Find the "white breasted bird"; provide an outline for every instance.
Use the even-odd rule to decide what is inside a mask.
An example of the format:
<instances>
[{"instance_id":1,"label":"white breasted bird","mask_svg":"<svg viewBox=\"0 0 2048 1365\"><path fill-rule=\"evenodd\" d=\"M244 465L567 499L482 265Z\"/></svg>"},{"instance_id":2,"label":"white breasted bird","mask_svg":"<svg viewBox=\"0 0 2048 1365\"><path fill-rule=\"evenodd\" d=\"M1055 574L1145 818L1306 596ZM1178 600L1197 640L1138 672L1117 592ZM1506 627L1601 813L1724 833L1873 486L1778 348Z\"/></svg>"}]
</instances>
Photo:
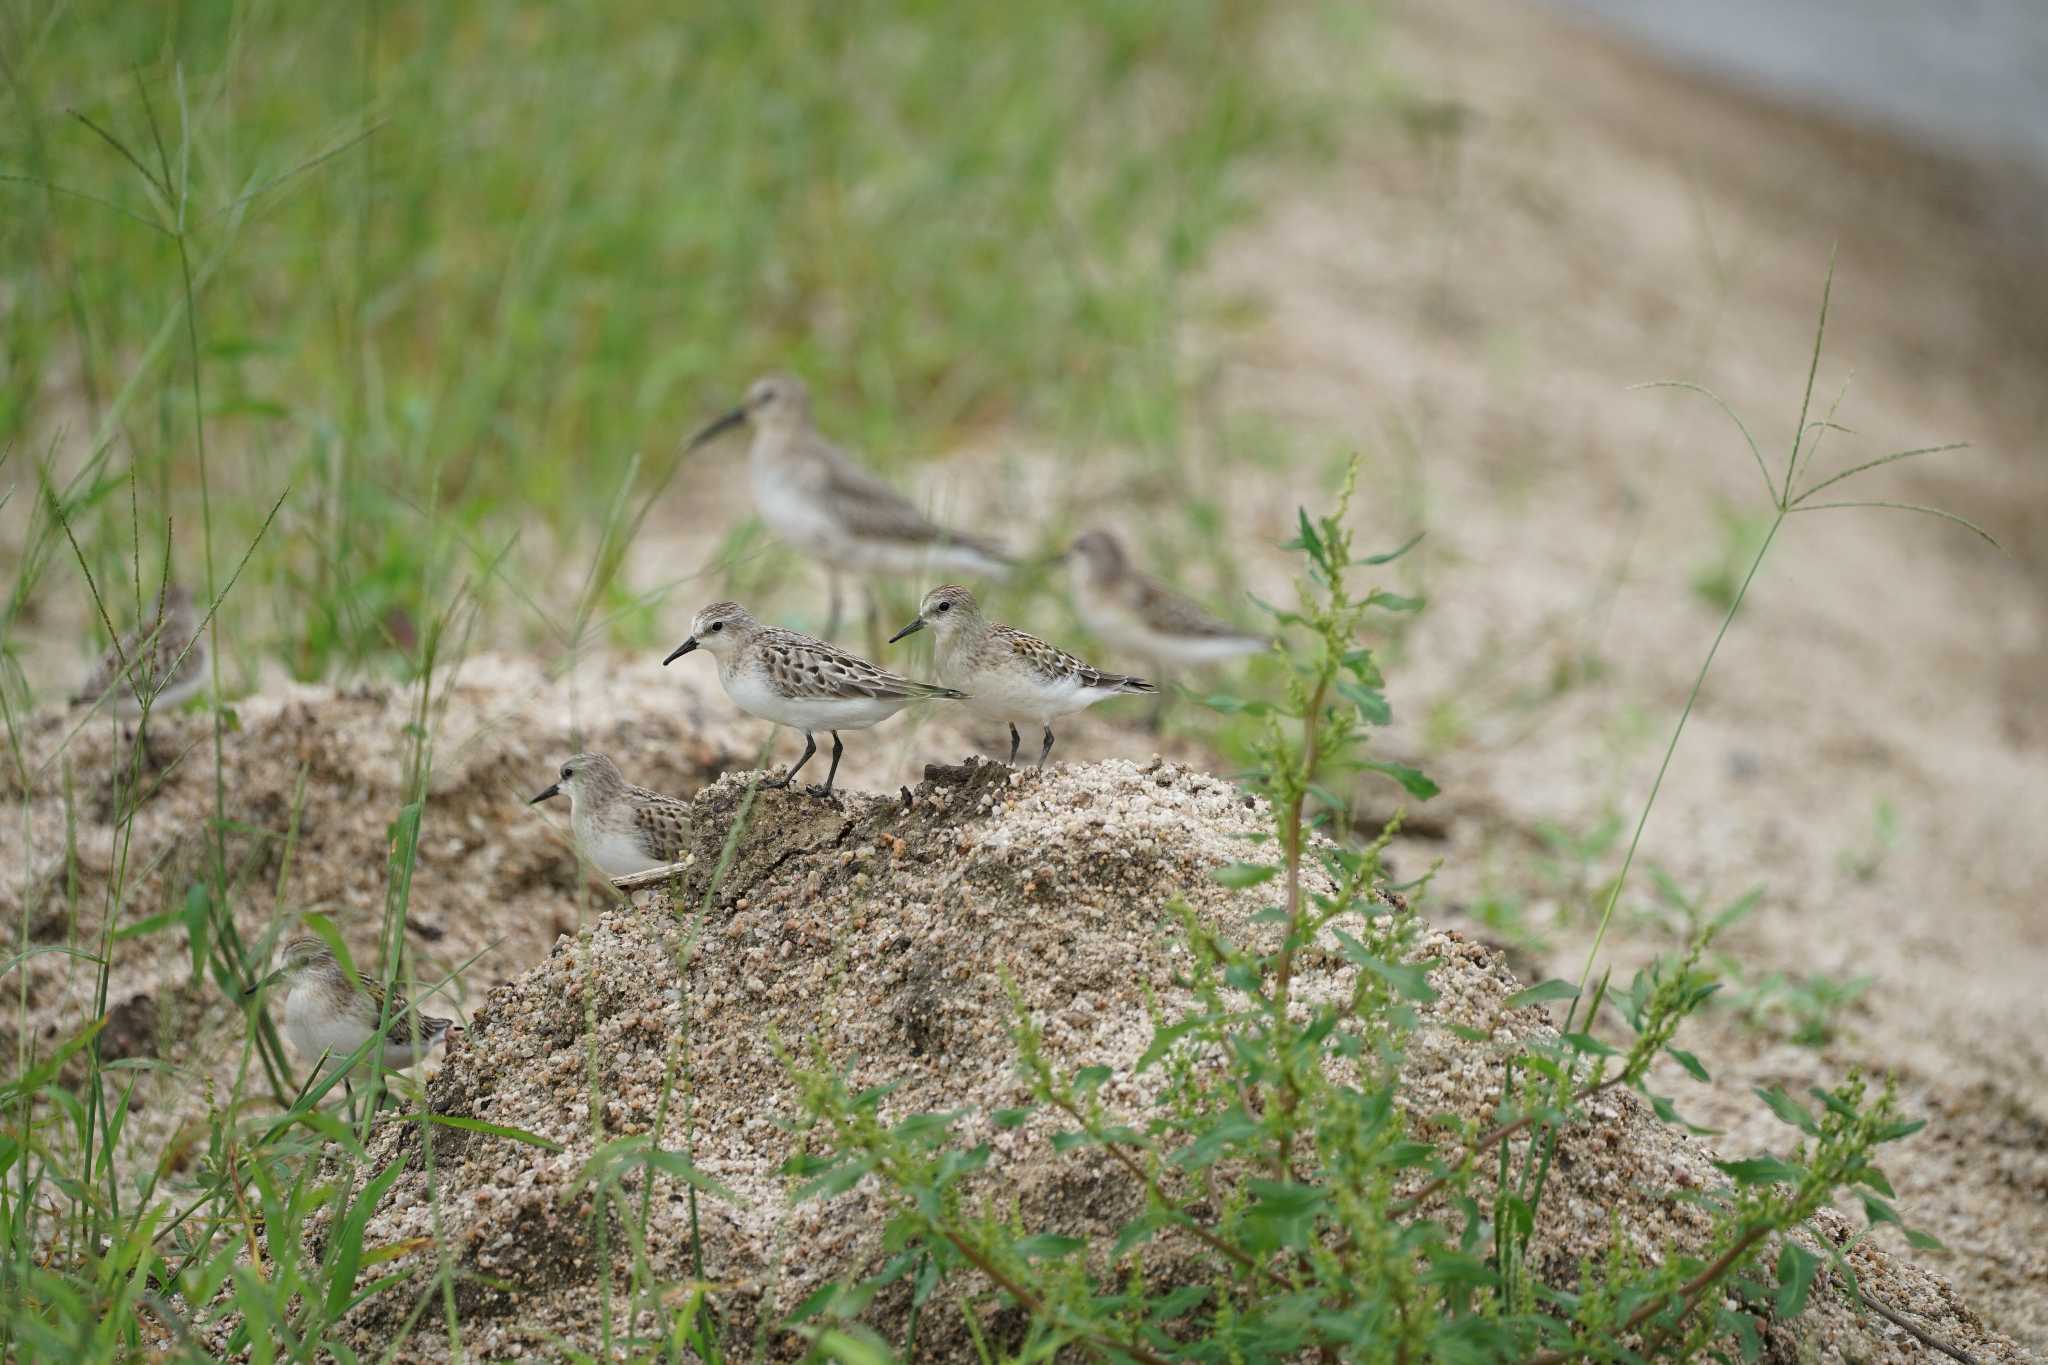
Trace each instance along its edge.
<instances>
[{"instance_id":1,"label":"white breasted bird","mask_svg":"<svg viewBox=\"0 0 2048 1365\"><path fill-rule=\"evenodd\" d=\"M751 384L741 405L707 425L689 442L692 450L734 426L747 425L753 434L748 461L756 510L770 529L793 549L824 564L830 576L830 610L826 634L835 633L839 620L839 574L920 575L937 572L1001 578L1014 563L996 543L939 525L896 490L862 466L817 430L806 385L792 375L770 374Z\"/></svg>"},{"instance_id":2,"label":"white breasted bird","mask_svg":"<svg viewBox=\"0 0 2048 1365\"><path fill-rule=\"evenodd\" d=\"M1120 541L1107 530L1093 529L1076 537L1063 556L1070 567L1074 604L1082 620L1108 647L1143 659L1155 678L1163 682L1173 670L1209 665L1262 652L1271 645L1270 637L1240 628L1216 616L1140 570L1131 561Z\"/></svg>"},{"instance_id":3,"label":"white breasted bird","mask_svg":"<svg viewBox=\"0 0 2048 1365\"><path fill-rule=\"evenodd\" d=\"M1022 720L1043 726L1043 742L1037 766L1043 767L1055 740L1051 721L1118 694L1152 694L1157 688L1144 678L1104 672L1030 634L986 619L972 594L962 586L943 585L928 592L917 617L890 638L892 643L927 627L936 635L935 669L940 677L966 694L965 704L979 715L1009 723L1011 742L1009 762L1014 766L1021 740L1016 722Z\"/></svg>"},{"instance_id":4,"label":"white breasted bird","mask_svg":"<svg viewBox=\"0 0 2048 1365\"><path fill-rule=\"evenodd\" d=\"M343 1060L376 1035L381 1019L387 1019L380 1055L385 1070L405 1069L425 1058L450 1033L454 1021L414 1011L401 996L392 996L388 1002L378 981L354 978L322 939L304 934L285 943L279 968L244 991L249 996L280 980L287 984L283 1031L297 1051L310 1062Z\"/></svg>"},{"instance_id":5,"label":"white breasted bird","mask_svg":"<svg viewBox=\"0 0 2048 1365\"><path fill-rule=\"evenodd\" d=\"M811 792L829 798L843 749L838 731L870 728L916 702L938 698L962 698L962 692L905 678L826 642L789 630L764 625L735 602L716 602L697 613L689 637L663 660L663 665L700 648L714 655L726 695L745 712L804 732L805 752L782 779L761 784L773 788L787 787L816 751L813 731L831 731L834 749L826 783Z\"/></svg>"},{"instance_id":6,"label":"white breasted bird","mask_svg":"<svg viewBox=\"0 0 2048 1365\"><path fill-rule=\"evenodd\" d=\"M565 794L571 802L571 827L580 853L609 879L626 876L678 861L689 846L691 828L687 803L626 782L616 765L604 754L585 752L562 763L558 780L529 800L534 805Z\"/></svg>"}]
</instances>

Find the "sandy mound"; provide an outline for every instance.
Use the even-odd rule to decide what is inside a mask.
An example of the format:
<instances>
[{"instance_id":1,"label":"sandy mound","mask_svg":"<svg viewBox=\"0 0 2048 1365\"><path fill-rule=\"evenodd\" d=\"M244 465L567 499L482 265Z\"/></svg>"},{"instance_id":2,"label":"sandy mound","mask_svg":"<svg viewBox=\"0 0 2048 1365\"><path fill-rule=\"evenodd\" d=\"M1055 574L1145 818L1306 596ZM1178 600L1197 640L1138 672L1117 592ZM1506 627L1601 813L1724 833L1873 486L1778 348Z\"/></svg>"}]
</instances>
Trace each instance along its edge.
<instances>
[{"instance_id":1,"label":"sandy mound","mask_svg":"<svg viewBox=\"0 0 2048 1365\"><path fill-rule=\"evenodd\" d=\"M611 1223L601 1256L584 1168L601 1146L632 1135L681 1151L740 1197L700 1203L705 1276L721 1285L732 1339L786 1357L801 1347L775 1324L824 1279L871 1270L880 1260L878 1202L866 1183L833 1201L791 1205L783 1176L793 1091L775 1048L821 1048L857 1088L893 1082L887 1115L972 1107L959 1135L995 1148L980 1190L1015 1202L1032 1227L1072 1231L1112 1228L1136 1207L1135 1193L1100 1166L1052 1158L1044 1129L994 1130L984 1113L1022 1098L1011 1067L1006 973L1044 1028L1057 1063L1111 1065L1110 1095L1134 1098L1132 1066L1149 1037L1141 987L1174 1001L1173 972L1185 962L1166 903L1180 893L1228 937L1250 936L1259 896L1220 888L1208 872L1246 855L1244 836L1265 826L1266 813L1226 781L1157 760L1062 767L1044 774L969 769L900 797L854 796L832 806L798 794L761 793L722 883L710 879L748 783L730 774L695 797L697 846L680 894L609 911L526 974L491 993L428 1091L435 1111L524 1129L562 1146L559 1152L476 1132L391 1124L373 1142L374 1166L400 1159L405 1169L370 1222L366 1246L420 1248L388 1270L431 1267L438 1234L459 1272L465 1348L491 1358L552 1357L564 1342L589 1350L630 1320L624 1230ZM1624 1094L1598 1103L1595 1121L1566 1138L1538 1266L1560 1281L1603 1242L1614 1213L1644 1253L1698 1239L1705 1219L1669 1192L1717 1183L1706 1153ZM1422 947L1440 995L1409 1057L1414 1111L1483 1115L1498 1094L1502 1056L1549 1027L1540 1009L1506 1010L1517 984L1497 953L1453 934L1433 934ZM1866 1286L1987 1360L2023 1360L2017 1347L1986 1330L1944 1283L1865 1245L1852 1254ZM1799 1324L1773 1332L1772 1359L1919 1360L1913 1342L1856 1317L1829 1291ZM665 1178L651 1201L646 1249L655 1279L673 1284L692 1275L685 1189ZM353 1320L359 1347L384 1349L413 1304L396 1292L367 1302ZM970 1351L957 1313L932 1313L921 1330L920 1351L940 1360ZM1305 992L1342 990L1351 968L1316 952L1299 979ZM900 1341L906 1301L899 1285L866 1310L877 1329ZM447 1344L430 1328L406 1348L412 1358L439 1358ZM656 1130L663 1078L674 1065L686 1079ZM1491 1031L1490 1043L1459 1042L1448 1024ZM1820 1234L1846 1243L1852 1227L1827 1214Z\"/></svg>"}]
</instances>

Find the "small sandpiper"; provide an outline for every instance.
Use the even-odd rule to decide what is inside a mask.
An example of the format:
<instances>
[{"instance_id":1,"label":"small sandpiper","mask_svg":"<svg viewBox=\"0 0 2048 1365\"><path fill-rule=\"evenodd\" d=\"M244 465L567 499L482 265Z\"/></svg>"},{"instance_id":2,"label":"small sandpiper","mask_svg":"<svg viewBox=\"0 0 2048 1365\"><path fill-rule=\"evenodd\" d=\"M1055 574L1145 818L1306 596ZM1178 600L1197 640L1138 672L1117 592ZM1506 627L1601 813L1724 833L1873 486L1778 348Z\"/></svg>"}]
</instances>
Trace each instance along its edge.
<instances>
[{"instance_id":1,"label":"small sandpiper","mask_svg":"<svg viewBox=\"0 0 2048 1365\"><path fill-rule=\"evenodd\" d=\"M132 720L145 712L164 713L204 688L207 678L206 646L190 592L182 586L169 586L161 593L154 610L146 620L109 647L70 700L74 706L105 701L115 715Z\"/></svg>"},{"instance_id":2,"label":"small sandpiper","mask_svg":"<svg viewBox=\"0 0 2048 1365\"><path fill-rule=\"evenodd\" d=\"M1021 739L1015 721L1023 719L1043 726L1043 742L1037 766L1042 768L1055 741L1051 721L1118 694L1154 694L1156 687L1143 678L1103 672L1027 633L986 620L972 594L965 588L946 584L928 592L917 617L890 639L892 643L929 626L938 638L934 662L939 676L966 693L965 703L979 715L1009 723L1012 746L1008 762L1014 766Z\"/></svg>"},{"instance_id":3,"label":"small sandpiper","mask_svg":"<svg viewBox=\"0 0 2048 1365\"><path fill-rule=\"evenodd\" d=\"M690 636L663 660L664 665L701 647L717 658L720 680L729 698L745 712L804 732L805 752L782 779L761 784L771 788L787 788L816 751L813 731L830 730L833 740L831 767L824 785L810 789L813 794L830 797L843 748L838 731L870 728L914 703L935 698L962 699L964 693L902 677L826 642L797 632L763 625L735 602L717 602L702 609L694 619Z\"/></svg>"},{"instance_id":4,"label":"small sandpiper","mask_svg":"<svg viewBox=\"0 0 2048 1365\"><path fill-rule=\"evenodd\" d=\"M1261 652L1271 645L1270 638L1229 624L1135 568L1120 542L1108 531L1097 529L1084 532L1072 542L1063 556L1072 566L1075 606L1084 623L1107 644L1124 649L1148 663L1155 677L1163 681L1171 669L1201 666Z\"/></svg>"},{"instance_id":5,"label":"small sandpiper","mask_svg":"<svg viewBox=\"0 0 2048 1365\"><path fill-rule=\"evenodd\" d=\"M382 1016L388 1018L381 1051L381 1065L389 1071L410 1067L426 1057L449 1033L454 1021L413 1011L402 997L392 996L387 1012L383 988L374 980L353 978L326 942L310 935L293 938L284 947L279 968L243 992L250 997L280 979L288 983L283 1031L297 1051L312 1061L346 1059L375 1034Z\"/></svg>"},{"instance_id":6,"label":"small sandpiper","mask_svg":"<svg viewBox=\"0 0 2048 1365\"><path fill-rule=\"evenodd\" d=\"M678 799L626 783L617 766L604 754L580 753L566 761L559 770L559 779L528 801L534 805L566 793L571 803L571 824L579 852L608 878L622 877L679 861L688 846L691 830L688 805Z\"/></svg>"},{"instance_id":7,"label":"small sandpiper","mask_svg":"<svg viewBox=\"0 0 2048 1365\"><path fill-rule=\"evenodd\" d=\"M790 375L771 374L753 382L740 406L704 427L690 442L691 450L742 422L753 429L749 460L753 496L762 519L777 536L827 567L831 592L826 635L836 634L840 618L840 573L906 575L946 573L1000 578L1014 563L994 542L940 526L817 430L805 384Z\"/></svg>"}]
</instances>

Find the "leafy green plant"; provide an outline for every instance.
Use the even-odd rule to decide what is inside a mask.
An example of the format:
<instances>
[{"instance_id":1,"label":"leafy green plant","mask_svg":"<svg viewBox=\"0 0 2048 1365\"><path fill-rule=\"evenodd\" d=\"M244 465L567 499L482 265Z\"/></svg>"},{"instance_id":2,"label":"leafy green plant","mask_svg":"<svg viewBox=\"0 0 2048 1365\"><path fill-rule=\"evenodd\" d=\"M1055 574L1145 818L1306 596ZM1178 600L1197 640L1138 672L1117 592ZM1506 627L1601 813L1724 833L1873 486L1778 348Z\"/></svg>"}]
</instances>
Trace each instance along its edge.
<instances>
[{"instance_id":1,"label":"leafy green plant","mask_svg":"<svg viewBox=\"0 0 2048 1365\"><path fill-rule=\"evenodd\" d=\"M1771 1307L1753 1311L1751 1285L1773 1282L1766 1254L1826 1201L1856 1185L1885 1190L1870 1154L1918 1125L1899 1121L1890 1091L1870 1098L1858 1080L1824 1094L1818 1117L1778 1095L1765 1099L1805 1136L1792 1155L1723 1164L1728 1186L1710 1195L1713 1228L1697 1253L1675 1248L1655 1265L1636 1259L1625 1236L1573 1286L1539 1283L1528 1264L1560 1136L1583 1119L1590 1099L1619 1086L1642 1090L1651 1064L1667 1053L1700 1078L1706 1069L1672 1042L1679 1025L1718 989L1702 962L1712 930L1615 991L1548 982L1512 998L1513 1007L1569 999L1581 1022L1508 1052L1491 1122L1462 1124L1444 1141L1405 1106L1403 1058L1436 995L1415 916L1374 889L1391 826L1365 845L1335 842L1333 775L1377 770L1421 798L1435 790L1424 774L1370 757L1370 731L1387 715L1382 671L1357 636L1367 614L1400 602L1349 586L1352 573L1394 557L1353 558L1346 483L1332 516L1300 518L1296 546L1308 561L1295 606L1267 608L1298 645L1276 700L1214 699L1218 708L1257 719L1265 740L1251 785L1271 802L1270 861L1231 863L1214 874L1226 887L1269 890L1257 942L1231 943L1182 902L1174 902L1190 961L1180 1003L1155 1003L1152 1041L1130 1070L1142 1099L1111 1102L1110 1066L1059 1067L1020 997L1013 1031L1027 1104L988 1115L999 1129L1049 1121L1051 1160L1107 1162L1143 1204L1135 1218L1099 1231L1031 1226L988 1170L990 1147L959 1144L956 1113L889 1115L887 1086L852 1093L825 1057L792 1059L803 1148L786 1166L799 1198L832 1198L873 1177L888 1201L884 1264L859 1283L827 1285L789 1315L797 1330L843 1333L884 1288L907 1281L913 1306L957 1298L985 1359L1035 1360L1063 1351L1116 1361L1340 1359L1561 1362L1576 1359L1685 1358L1709 1340L1756 1340L1758 1312L1796 1316L1813 1277L1806 1252L1781 1253ZM1313 947L1355 968L1342 991L1296 994L1296 967ZM1591 1033L1604 1008L1627 1043L1614 1047ZM1660 1116L1679 1121L1669 1098L1643 1092Z\"/></svg>"},{"instance_id":2,"label":"leafy green plant","mask_svg":"<svg viewBox=\"0 0 2048 1365\"><path fill-rule=\"evenodd\" d=\"M1749 981L1738 965L1731 965L1728 976L1732 984L1727 1001L1753 1027L1774 1029L1787 1022L1791 1041L1807 1047L1821 1047L1835 1039L1837 1018L1875 983L1867 976L1840 978L1821 973L1796 974L1774 971Z\"/></svg>"}]
</instances>

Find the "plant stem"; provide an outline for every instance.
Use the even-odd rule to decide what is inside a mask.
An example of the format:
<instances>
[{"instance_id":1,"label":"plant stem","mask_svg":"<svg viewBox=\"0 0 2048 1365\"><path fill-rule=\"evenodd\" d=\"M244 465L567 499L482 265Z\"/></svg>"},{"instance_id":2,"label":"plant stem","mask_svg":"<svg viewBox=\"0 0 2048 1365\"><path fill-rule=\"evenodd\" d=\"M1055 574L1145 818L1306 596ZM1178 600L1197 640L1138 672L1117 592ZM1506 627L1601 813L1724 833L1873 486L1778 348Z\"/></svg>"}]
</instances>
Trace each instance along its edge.
<instances>
[{"instance_id":1,"label":"plant stem","mask_svg":"<svg viewBox=\"0 0 2048 1365\"><path fill-rule=\"evenodd\" d=\"M1671 736L1649 793L1640 812L1622 867L1611 885L1597 930L1578 983L1582 997L1603 943L1617 903L1636 854L1645 828L1687 722L1693 710L1718 651L1787 513L1782 505L1777 511L1725 615L1700 668Z\"/></svg>"}]
</instances>

